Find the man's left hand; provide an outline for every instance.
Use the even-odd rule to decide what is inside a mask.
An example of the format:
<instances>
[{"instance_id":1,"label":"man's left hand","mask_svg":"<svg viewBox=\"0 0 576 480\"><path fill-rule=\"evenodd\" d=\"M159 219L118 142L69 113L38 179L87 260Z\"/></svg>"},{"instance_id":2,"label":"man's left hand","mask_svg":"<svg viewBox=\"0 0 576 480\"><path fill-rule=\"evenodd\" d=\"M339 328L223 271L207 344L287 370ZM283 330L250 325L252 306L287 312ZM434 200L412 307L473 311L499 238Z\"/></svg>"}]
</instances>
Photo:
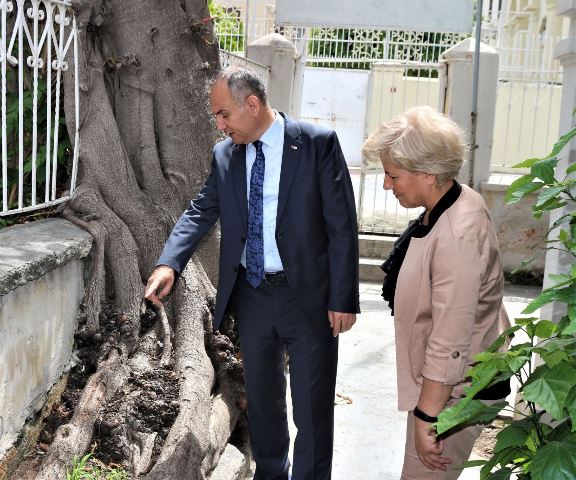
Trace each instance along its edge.
<instances>
[{"instance_id":1,"label":"man's left hand","mask_svg":"<svg viewBox=\"0 0 576 480\"><path fill-rule=\"evenodd\" d=\"M356 321L356 314L352 313L334 312L328 309L328 314L330 325L332 329L334 338L340 333L343 333L351 329Z\"/></svg>"}]
</instances>

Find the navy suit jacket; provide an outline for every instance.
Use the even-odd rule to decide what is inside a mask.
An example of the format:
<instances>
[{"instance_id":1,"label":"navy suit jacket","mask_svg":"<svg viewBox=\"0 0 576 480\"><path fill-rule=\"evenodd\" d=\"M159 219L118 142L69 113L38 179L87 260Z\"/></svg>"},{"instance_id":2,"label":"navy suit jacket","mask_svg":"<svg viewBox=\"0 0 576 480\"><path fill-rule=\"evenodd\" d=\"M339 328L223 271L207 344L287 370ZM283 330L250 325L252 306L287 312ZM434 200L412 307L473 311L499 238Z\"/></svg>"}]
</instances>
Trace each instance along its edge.
<instances>
[{"instance_id":1,"label":"navy suit jacket","mask_svg":"<svg viewBox=\"0 0 576 480\"><path fill-rule=\"evenodd\" d=\"M335 132L316 125L296 121L285 116L285 134L278 199L276 239L279 252L288 282L302 310L314 327L326 328L328 311L359 313L358 237L354 195L348 170ZM213 326L218 329L234 287L247 233L246 145L235 145L229 138L214 146L211 173L200 193L177 222L157 264L171 266L179 275L182 271L201 240L219 218L221 226L219 276Z\"/></svg>"}]
</instances>

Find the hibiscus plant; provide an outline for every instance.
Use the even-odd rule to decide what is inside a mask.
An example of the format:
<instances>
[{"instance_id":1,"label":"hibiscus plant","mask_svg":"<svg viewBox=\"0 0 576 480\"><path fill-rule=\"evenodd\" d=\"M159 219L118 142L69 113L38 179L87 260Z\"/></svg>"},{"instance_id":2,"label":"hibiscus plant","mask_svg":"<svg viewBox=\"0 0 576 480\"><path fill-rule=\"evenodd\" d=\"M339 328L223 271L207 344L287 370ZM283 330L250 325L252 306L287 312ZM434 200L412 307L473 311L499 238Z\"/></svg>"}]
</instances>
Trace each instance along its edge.
<instances>
[{"instance_id":1,"label":"hibiscus plant","mask_svg":"<svg viewBox=\"0 0 576 480\"><path fill-rule=\"evenodd\" d=\"M439 436L463 424L490 423L505 409L513 415L498 434L490 459L465 462L464 467L481 466L480 480L502 480L512 478L520 480L576 480L576 207L576 164L572 163L563 171L558 171L559 154L576 134L576 127L559 139L550 154L543 158L528 159L514 167L530 170L511 184L506 196L506 202L511 205L537 192L537 198L532 207L533 217L540 218L543 212L561 209L561 214L548 231L546 248L541 253L555 249L566 253L565 273L549 275L550 285L521 312L529 316L545 305L555 301L563 307L564 315L558 319L543 319L539 317L525 317L515 320L515 324L501 335L487 350L474 357L475 363L468 373L472 385L466 390L466 396L454 406L443 411L435 425ZM518 395L512 405L505 401L488 406L473 397L486 387L515 376L518 384ZM514 343L506 352L501 349L515 333L523 330L528 340L523 343ZM522 263L521 269L532 261L533 257Z\"/></svg>"}]
</instances>

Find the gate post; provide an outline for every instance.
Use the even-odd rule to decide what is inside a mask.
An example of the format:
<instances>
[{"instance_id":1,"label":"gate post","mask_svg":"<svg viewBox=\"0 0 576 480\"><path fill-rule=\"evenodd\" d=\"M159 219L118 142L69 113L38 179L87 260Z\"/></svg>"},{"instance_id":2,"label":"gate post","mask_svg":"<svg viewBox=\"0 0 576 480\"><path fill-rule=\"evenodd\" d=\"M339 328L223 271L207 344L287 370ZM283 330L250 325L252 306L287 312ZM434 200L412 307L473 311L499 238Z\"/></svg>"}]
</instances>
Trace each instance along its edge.
<instances>
[{"instance_id":1,"label":"gate post","mask_svg":"<svg viewBox=\"0 0 576 480\"><path fill-rule=\"evenodd\" d=\"M491 159L498 79L499 56L496 50L485 44L481 43L479 70L477 126L476 135L476 150L474 164L467 162L463 166L458 177L459 181L478 189L482 182L487 182L490 175ZM446 64L446 74L441 77L440 90L440 109L454 120L469 136L471 127L473 98L473 70L475 48L474 39L469 37L441 54L441 63Z\"/></svg>"},{"instance_id":2,"label":"gate post","mask_svg":"<svg viewBox=\"0 0 576 480\"><path fill-rule=\"evenodd\" d=\"M267 88L270 106L274 108L292 115L291 108L292 104L291 100L293 95L297 52L293 44L283 36L276 33L272 33L261 38L249 44L246 49L246 57L263 65L270 68L270 73Z\"/></svg>"},{"instance_id":3,"label":"gate post","mask_svg":"<svg viewBox=\"0 0 576 480\"><path fill-rule=\"evenodd\" d=\"M576 25L576 0L562 0L557 3L556 12L558 16L565 16L570 18L570 33L555 46L554 57L561 62L563 72L563 81L559 130L561 135L565 134L575 126L574 110L576 109L576 37L575 33ZM557 274L569 272L569 268L573 260L570 254L557 250L550 250L546 252L543 288L548 288L553 282L548 278L550 274ZM570 165L576 163L576 145L573 139L558 156L560 160L557 166L557 171L562 172ZM541 317L557 321L565 314L565 307L554 302L541 307ZM550 227L560 217L571 212L567 206L550 212Z\"/></svg>"}]
</instances>

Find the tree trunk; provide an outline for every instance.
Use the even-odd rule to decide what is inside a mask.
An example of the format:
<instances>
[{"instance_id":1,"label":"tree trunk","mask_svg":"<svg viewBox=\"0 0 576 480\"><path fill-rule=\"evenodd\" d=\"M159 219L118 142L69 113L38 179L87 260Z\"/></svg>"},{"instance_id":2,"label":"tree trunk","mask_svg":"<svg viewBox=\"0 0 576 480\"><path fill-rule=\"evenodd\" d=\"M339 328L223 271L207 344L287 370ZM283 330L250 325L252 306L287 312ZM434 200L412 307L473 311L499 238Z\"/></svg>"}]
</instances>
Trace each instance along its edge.
<instances>
[{"instance_id":1,"label":"tree trunk","mask_svg":"<svg viewBox=\"0 0 576 480\"><path fill-rule=\"evenodd\" d=\"M172 226L209 173L215 131L208 105L208 82L220 66L206 0L72 0L79 28L80 140L78 188L64 215L93 234L95 238L93 276L87 289L77 346L79 353L90 350L97 355L92 377L88 380L70 422L59 427L36 479L64 478L73 456L81 456L94 443L95 453L123 465L136 478L157 479L176 478L204 479L215 466L241 413L237 405L242 404L241 371L234 345L226 338L212 334L211 322L216 266L217 234L207 239L180 278L165 311L157 312L142 309L143 288ZM74 128L74 69L65 73L65 106L70 133ZM101 313L101 299L114 305ZM106 444L108 449L105 456L100 450Z\"/></svg>"}]
</instances>

